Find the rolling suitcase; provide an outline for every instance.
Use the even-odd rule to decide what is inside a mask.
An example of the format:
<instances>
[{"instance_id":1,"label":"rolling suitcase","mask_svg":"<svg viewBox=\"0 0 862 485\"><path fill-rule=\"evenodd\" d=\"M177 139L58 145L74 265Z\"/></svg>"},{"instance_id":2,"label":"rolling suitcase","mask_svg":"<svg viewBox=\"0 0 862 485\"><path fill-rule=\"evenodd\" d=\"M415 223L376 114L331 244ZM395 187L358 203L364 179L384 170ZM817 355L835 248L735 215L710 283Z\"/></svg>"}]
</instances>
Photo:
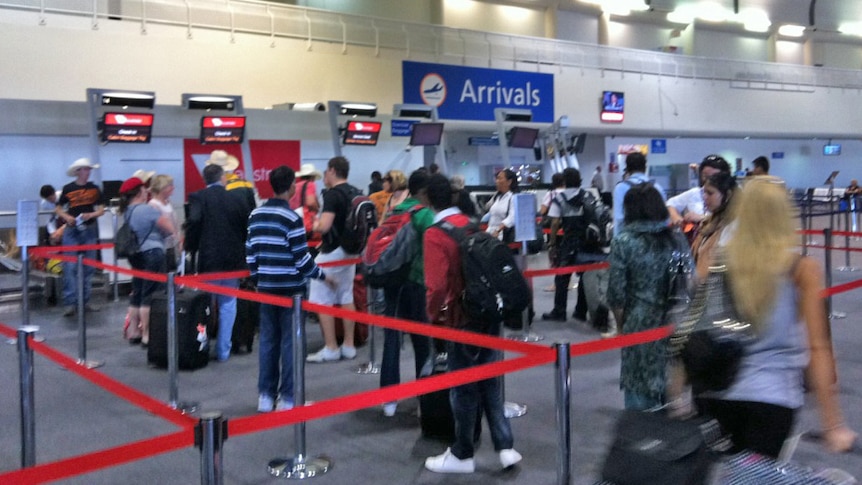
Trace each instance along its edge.
<instances>
[{"instance_id":1,"label":"rolling suitcase","mask_svg":"<svg viewBox=\"0 0 862 485\"><path fill-rule=\"evenodd\" d=\"M242 354L252 352L255 334L259 328L260 312L260 303L255 301L247 300L241 298L237 300L237 312L231 338L232 344L231 349L232 353ZM247 279L240 281L240 289L245 290L254 291L256 286Z\"/></svg>"},{"instance_id":2,"label":"rolling suitcase","mask_svg":"<svg viewBox=\"0 0 862 485\"><path fill-rule=\"evenodd\" d=\"M185 370L192 370L207 366L209 359L209 348L207 336L207 328L212 326L213 314L211 306L211 294L199 291L186 289L176 292L176 323L178 336L178 368ZM148 362L156 367L166 368L168 359L167 342L167 295L163 293L156 293L152 298L149 338L147 353Z\"/></svg>"}]
</instances>

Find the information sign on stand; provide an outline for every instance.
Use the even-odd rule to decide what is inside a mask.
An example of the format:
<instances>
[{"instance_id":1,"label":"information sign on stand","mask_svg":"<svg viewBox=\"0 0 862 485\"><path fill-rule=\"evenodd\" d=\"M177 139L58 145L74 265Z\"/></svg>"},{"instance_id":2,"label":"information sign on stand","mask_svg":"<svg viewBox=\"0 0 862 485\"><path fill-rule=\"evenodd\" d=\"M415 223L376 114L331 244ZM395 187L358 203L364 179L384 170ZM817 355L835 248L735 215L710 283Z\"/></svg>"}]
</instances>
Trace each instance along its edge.
<instances>
[{"instance_id":1,"label":"information sign on stand","mask_svg":"<svg viewBox=\"0 0 862 485\"><path fill-rule=\"evenodd\" d=\"M38 202L34 200L19 200L17 203L17 218L16 235L17 245L30 247L38 245Z\"/></svg>"},{"instance_id":2,"label":"information sign on stand","mask_svg":"<svg viewBox=\"0 0 862 485\"><path fill-rule=\"evenodd\" d=\"M515 194L513 201L513 208L515 215L515 241L519 242L530 241L536 239L536 200L534 194L525 193L523 194Z\"/></svg>"}]
</instances>

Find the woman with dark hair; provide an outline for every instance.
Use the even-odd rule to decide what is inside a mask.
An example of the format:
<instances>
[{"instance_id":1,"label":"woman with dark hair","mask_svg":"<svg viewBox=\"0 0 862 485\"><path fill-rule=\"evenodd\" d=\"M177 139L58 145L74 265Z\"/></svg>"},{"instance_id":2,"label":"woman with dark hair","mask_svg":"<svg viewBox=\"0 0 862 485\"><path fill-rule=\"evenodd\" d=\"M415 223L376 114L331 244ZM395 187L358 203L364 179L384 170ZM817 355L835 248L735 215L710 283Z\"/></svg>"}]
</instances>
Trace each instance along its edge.
<instances>
[{"instance_id":1,"label":"woman with dark hair","mask_svg":"<svg viewBox=\"0 0 862 485\"><path fill-rule=\"evenodd\" d=\"M495 237L502 240L504 231L514 227L514 223L515 215L512 209L512 194L519 192L517 175L511 169L504 169L497 173L495 180L495 184L497 192L488 202L485 206L488 216L488 225L486 231Z\"/></svg>"},{"instance_id":2,"label":"woman with dark hair","mask_svg":"<svg viewBox=\"0 0 862 485\"><path fill-rule=\"evenodd\" d=\"M668 212L661 194L651 184L639 184L627 191L623 203L625 227L612 241L609 259L610 269L607 302L614 314L619 332L624 335L666 325L663 317L668 309L668 297L671 279L668 267L674 252L688 247L683 235L672 230L667 224ZM622 349L620 387L624 392L625 409L645 410L664 404L667 382L667 339Z\"/></svg>"},{"instance_id":3,"label":"woman with dark hair","mask_svg":"<svg viewBox=\"0 0 862 485\"><path fill-rule=\"evenodd\" d=\"M140 245L140 250L129 258L129 263L135 270L163 273L167 271L165 252L165 237L174 234L174 225L170 218L157 209L147 203L149 192L141 179L137 177L131 177L124 182L120 189L120 212L123 216L124 223L129 225L134 232ZM150 305L154 291L164 288L164 284L133 276L127 327L124 334L131 344L140 343L145 346L148 344L149 332Z\"/></svg>"},{"instance_id":4,"label":"woman with dark hair","mask_svg":"<svg viewBox=\"0 0 862 485\"><path fill-rule=\"evenodd\" d=\"M732 219L729 207L737 188L736 180L730 173L720 172L708 177L703 186L704 207L710 214L703 222L697 236L692 245L692 253L696 267L696 275L698 280L704 279L708 273L708 269L714 258L714 253L720 247L725 245L728 239L730 231L725 231Z\"/></svg>"}]
</instances>

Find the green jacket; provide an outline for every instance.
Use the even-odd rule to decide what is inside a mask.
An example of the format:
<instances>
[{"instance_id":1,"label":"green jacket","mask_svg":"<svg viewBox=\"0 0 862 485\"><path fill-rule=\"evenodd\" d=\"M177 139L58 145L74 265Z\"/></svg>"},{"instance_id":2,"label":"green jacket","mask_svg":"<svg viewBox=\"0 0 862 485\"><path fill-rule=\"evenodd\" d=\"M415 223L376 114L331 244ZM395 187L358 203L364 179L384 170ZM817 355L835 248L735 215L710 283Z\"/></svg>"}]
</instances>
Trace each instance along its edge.
<instances>
[{"instance_id":1,"label":"green jacket","mask_svg":"<svg viewBox=\"0 0 862 485\"><path fill-rule=\"evenodd\" d=\"M425 207L415 213L411 219L411 223L417 232L418 240L421 244L425 230L433 224L434 213L429 207ZM423 251L420 243L418 255L412 263L408 276L408 280L424 286L424 276ZM409 197L393 209L393 214L398 214L408 211L416 205L420 204L419 200L413 197Z\"/></svg>"}]
</instances>

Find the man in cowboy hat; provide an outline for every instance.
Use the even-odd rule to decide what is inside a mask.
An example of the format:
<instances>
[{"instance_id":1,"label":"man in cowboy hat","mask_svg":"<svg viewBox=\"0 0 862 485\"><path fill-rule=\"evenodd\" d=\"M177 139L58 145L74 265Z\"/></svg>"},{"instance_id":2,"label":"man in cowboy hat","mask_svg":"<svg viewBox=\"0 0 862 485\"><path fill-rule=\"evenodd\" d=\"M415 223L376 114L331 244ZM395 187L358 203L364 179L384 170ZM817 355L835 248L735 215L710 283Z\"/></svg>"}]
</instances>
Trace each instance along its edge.
<instances>
[{"instance_id":1,"label":"man in cowboy hat","mask_svg":"<svg viewBox=\"0 0 862 485\"><path fill-rule=\"evenodd\" d=\"M220 272L228 272L246 269L245 256L245 246L248 218L255 205L226 191L225 187L226 175L221 165L213 163L206 166L203 171L206 188L189 195L189 207L185 231L185 247L189 252L198 252L198 270L203 273ZM232 330L235 322L237 304L234 296L216 295L219 308L219 328L215 352L216 359L221 362L227 361L230 355ZM237 290L239 284L237 277L213 281L214 284Z\"/></svg>"},{"instance_id":2,"label":"man in cowboy hat","mask_svg":"<svg viewBox=\"0 0 862 485\"><path fill-rule=\"evenodd\" d=\"M245 199L247 203L251 204L252 209L257 206L257 199L253 184L241 178L236 172L239 166L239 162L237 158L223 150L216 150L211 153L210 158L206 161L206 165L217 165L222 167L226 175L226 180L224 185L226 190Z\"/></svg>"},{"instance_id":3,"label":"man in cowboy hat","mask_svg":"<svg viewBox=\"0 0 862 485\"><path fill-rule=\"evenodd\" d=\"M102 193L98 186L89 181L91 170L99 168L99 164L92 164L88 158L79 158L67 168L67 175L76 179L63 187L55 211L57 216L63 220L67 226L62 238L62 246L73 246L97 244L99 236L97 218L105 213L105 205ZM72 316L76 313L77 287L77 264L63 262L63 292L64 316ZM92 277L95 271L94 267L85 264L83 271L85 310L90 311L99 311L98 307L89 303L92 284ZM95 259L96 255L95 249L84 252L84 258Z\"/></svg>"}]
</instances>

